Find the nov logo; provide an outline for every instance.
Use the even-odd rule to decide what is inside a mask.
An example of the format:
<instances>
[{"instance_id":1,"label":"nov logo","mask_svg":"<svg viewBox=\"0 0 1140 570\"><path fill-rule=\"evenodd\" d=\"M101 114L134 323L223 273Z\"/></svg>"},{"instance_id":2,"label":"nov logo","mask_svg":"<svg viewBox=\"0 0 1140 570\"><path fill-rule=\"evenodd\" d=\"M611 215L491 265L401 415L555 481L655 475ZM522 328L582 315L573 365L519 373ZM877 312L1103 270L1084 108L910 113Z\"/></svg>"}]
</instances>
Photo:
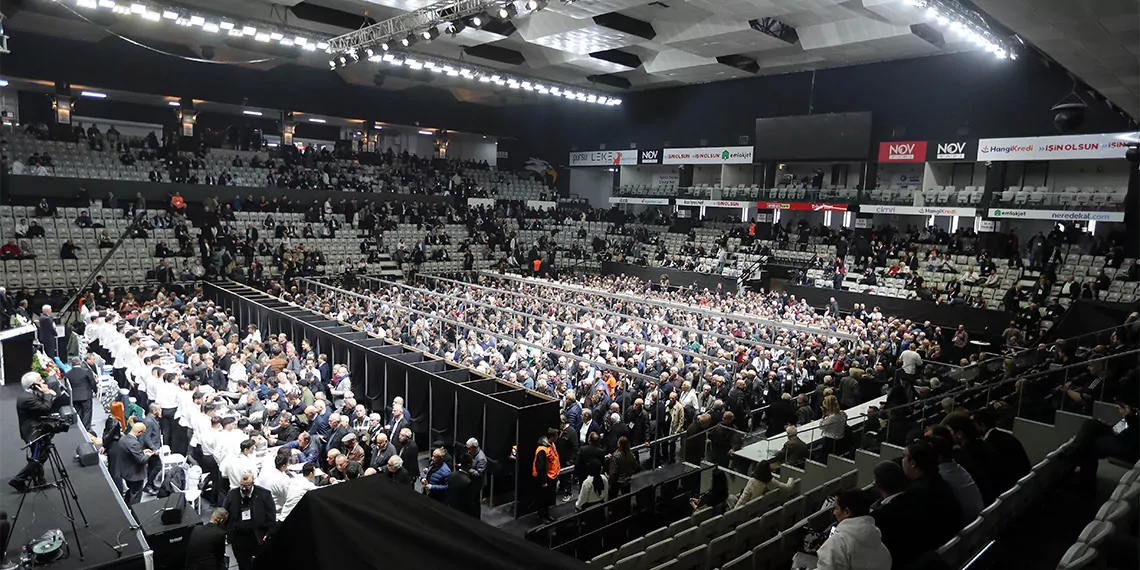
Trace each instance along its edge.
<instances>
[{"instance_id":1,"label":"nov logo","mask_svg":"<svg viewBox=\"0 0 1140 570\"><path fill-rule=\"evenodd\" d=\"M889 154L893 157L900 155L903 157L913 157L913 154L915 145L911 143L909 144L898 144L890 145L889 150Z\"/></svg>"},{"instance_id":2,"label":"nov logo","mask_svg":"<svg viewBox=\"0 0 1140 570\"><path fill-rule=\"evenodd\" d=\"M937 149L937 158L947 158L951 159L960 158L964 158L965 149L966 143L962 142L953 142L951 143L939 143Z\"/></svg>"},{"instance_id":3,"label":"nov logo","mask_svg":"<svg viewBox=\"0 0 1140 570\"><path fill-rule=\"evenodd\" d=\"M659 151L653 150L648 151L642 151L641 155L643 161L654 161L658 160L659 156Z\"/></svg>"}]
</instances>

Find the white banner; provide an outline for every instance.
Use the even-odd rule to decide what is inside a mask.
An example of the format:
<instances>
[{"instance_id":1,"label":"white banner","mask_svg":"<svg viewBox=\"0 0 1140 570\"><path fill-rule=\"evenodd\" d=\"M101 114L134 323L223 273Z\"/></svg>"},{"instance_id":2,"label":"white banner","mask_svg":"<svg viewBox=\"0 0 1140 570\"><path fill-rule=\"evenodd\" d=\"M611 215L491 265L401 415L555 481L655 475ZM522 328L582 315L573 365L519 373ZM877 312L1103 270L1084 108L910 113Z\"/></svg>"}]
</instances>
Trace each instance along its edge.
<instances>
[{"instance_id":1,"label":"white banner","mask_svg":"<svg viewBox=\"0 0 1140 570\"><path fill-rule=\"evenodd\" d=\"M627 150L605 150L570 152L569 167L612 166L637 165L637 151L633 149Z\"/></svg>"},{"instance_id":2,"label":"white banner","mask_svg":"<svg viewBox=\"0 0 1140 570\"><path fill-rule=\"evenodd\" d=\"M990 218L1068 221L1093 221L1124 222L1125 213L1120 212L1068 211L992 208L987 212Z\"/></svg>"},{"instance_id":3,"label":"white banner","mask_svg":"<svg viewBox=\"0 0 1140 570\"><path fill-rule=\"evenodd\" d=\"M487 207L493 208L495 205L495 200L488 198L468 198L467 203L470 208Z\"/></svg>"},{"instance_id":4,"label":"white banner","mask_svg":"<svg viewBox=\"0 0 1140 570\"><path fill-rule=\"evenodd\" d=\"M731 147L681 148L664 150L664 159L662 164L686 164L690 165L707 164L751 164L753 160L753 146L733 146Z\"/></svg>"},{"instance_id":5,"label":"white banner","mask_svg":"<svg viewBox=\"0 0 1140 570\"><path fill-rule=\"evenodd\" d=\"M650 205L669 205L669 198L649 198L627 197L609 197L609 204L627 204Z\"/></svg>"},{"instance_id":6,"label":"white banner","mask_svg":"<svg viewBox=\"0 0 1140 570\"><path fill-rule=\"evenodd\" d=\"M1083 135L1070 135L1039 137L984 139L979 140L977 161L1019 161L1093 159L1123 159L1128 145L1140 139L1139 132Z\"/></svg>"},{"instance_id":7,"label":"white banner","mask_svg":"<svg viewBox=\"0 0 1140 570\"><path fill-rule=\"evenodd\" d=\"M677 206L711 207L738 208L750 207L753 203L749 202L720 200L677 199Z\"/></svg>"},{"instance_id":8,"label":"white banner","mask_svg":"<svg viewBox=\"0 0 1140 570\"><path fill-rule=\"evenodd\" d=\"M947 207L925 207L905 206L883 205L860 205L859 209L861 213L906 215L943 216L966 216L971 217L977 215L977 210L973 208Z\"/></svg>"},{"instance_id":9,"label":"white banner","mask_svg":"<svg viewBox=\"0 0 1140 570\"><path fill-rule=\"evenodd\" d=\"M867 229L871 228L871 220L868 218L864 218L856 217L854 224L855 229Z\"/></svg>"},{"instance_id":10,"label":"white banner","mask_svg":"<svg viewBox=\"0 0 1140 570\"><path fill-rule=\"evenodd\" d=\"M994 220L976 219L976 225L975 229L979 232L997 232L997 224Z\"/></svg>"},{"instance_id":11,"label":"white banner","mask_svg":"<svg viewBox=\"0 0 1140 570\"><path fill-rule=\"evenodd\" d=\"M549 210L553 209L557 207L557 202L551 201L531 200L526 201L526 207L541 210Z\"/></svg>"}]
</instances>

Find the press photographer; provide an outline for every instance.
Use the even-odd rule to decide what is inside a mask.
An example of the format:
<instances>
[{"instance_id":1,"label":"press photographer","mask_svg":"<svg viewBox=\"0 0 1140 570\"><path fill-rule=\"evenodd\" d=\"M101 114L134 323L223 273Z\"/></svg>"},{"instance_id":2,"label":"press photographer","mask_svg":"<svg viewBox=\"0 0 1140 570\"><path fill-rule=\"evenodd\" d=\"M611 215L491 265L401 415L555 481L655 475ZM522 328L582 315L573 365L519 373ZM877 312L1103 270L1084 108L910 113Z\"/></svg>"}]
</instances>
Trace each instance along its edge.
<instances>
[{"instance_id":1,"label":"press photographer","mask_svg":"<svg viewBox=\"0 0 1140 570\"><path fill-rule=\"evenodd\" d=\"M28 372L21 377L21 383L24 390L17 398L17 414L21 439L28 444L36 442L28 448L26 466L8 483L22 493L32 488L45 484L43 464L47 458L50 445L51 434L65 432L70 426L63 418L53 417L57 395L36 372Z\"/></svg>"}]
</instances>

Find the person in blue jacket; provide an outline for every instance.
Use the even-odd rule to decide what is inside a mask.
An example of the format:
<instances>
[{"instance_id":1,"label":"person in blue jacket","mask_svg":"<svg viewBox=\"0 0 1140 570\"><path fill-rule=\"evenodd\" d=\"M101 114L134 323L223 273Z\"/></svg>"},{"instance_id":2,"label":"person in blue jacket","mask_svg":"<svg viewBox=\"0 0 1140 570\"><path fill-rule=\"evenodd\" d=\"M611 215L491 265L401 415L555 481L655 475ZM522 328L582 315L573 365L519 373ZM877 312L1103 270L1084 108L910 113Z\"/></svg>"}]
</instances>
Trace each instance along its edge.
<instances>
[{"instance_id":1,"label":"person in blue jacket","mask_svg":"<svg viewBox=\"0 0 1140 570\"><path fill-rule=\"evenodd\" d=\"M420 478L424 494L431 498L441 502L445 502L448 488L448 484L451 472L450 468L445 461L445 457L446 451L442 448L437 448L432 453L430 465L424 469L424 477Z\"/></svg>"}]
</instances>

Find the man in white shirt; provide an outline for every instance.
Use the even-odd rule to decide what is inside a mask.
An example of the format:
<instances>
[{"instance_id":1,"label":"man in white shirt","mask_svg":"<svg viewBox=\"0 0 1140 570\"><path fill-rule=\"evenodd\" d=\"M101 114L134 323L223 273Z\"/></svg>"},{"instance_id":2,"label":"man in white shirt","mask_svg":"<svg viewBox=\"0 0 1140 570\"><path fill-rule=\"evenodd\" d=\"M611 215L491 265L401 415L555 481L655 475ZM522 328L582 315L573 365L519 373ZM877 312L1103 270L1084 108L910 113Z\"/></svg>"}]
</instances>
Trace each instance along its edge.
<instances>
[{"instance_id":1,"label":"man in white shirt","mask_svg":"<svg viewBox=\"0 0 1140 570\"><path fill-rule=\"evenodd\" d=\"M256 480L256 485L269 490L273 498L276 510L276 520L283 521L282 512L288 497L291 479L287 472L290 461L290 455L287 449L285 453L279 453L274 456L272 468L269 464L264 465Z\"/></svg>"},{"instance_id":2,"label":"man in white shirt","mask_svg":"<svg viewBox=\"0 0 1140 570\"><path fill-rule=\"evenodd\" d=\"M256 445L253 439L247 439L241 443L239 453L226 458L221 466L222 476L228 480L231 488L236 488L240 486L240 481L243 474L247 472L258 474L260 466L255 456L255 449Z\"/></svg>"},{"instance_id":3,"label":"man in white shirt","mask_svg":"<svg viewBox=\"0 0 1140 570\"><path fill-rule=\"evenodd\" d=\"M245 352L241 352L236 359L234 359L228 370L228 381L236 385L239 381L248 381L248 373L246 369L247 356Z\"/></svg>"},{"instance_id":4,"label":"man in white shirt","mask_svg":"<svg viewBox=\"0 0 1140 570\"><path fill-rule=\"evenodd\" d=\"M243 346L247 345L253 342L261 343L261 336L260 332L255 325L250 324L247 329L247 335L242 341Z\"/></svg>"},{"instance_id":5,"label":"man in white shirt","mask_svg":"<svg viewBox=\"0 0 1140 570\"><path fill-rule=\"evenodd\" d=\"M699 404L696 391L692 389L691 383L688 381L683 381L681 387L681 393L679 401L683 407L690 407L694 410L699 410Z\"/></svg>"},{"instance_id":6,"label":"man in white shirt","mask_svg":"<svg viewBox=\"0 0 1140 570\"><path fill-rule=\"evenodd\" d=\"M173 374L167 374L163 378L155 380L155 397L152 401L162 407L162 414L160 422L164 440L169 444L175 442L174 431L177 425L177 417L180 389L175 383Z\"/></svg>"}]
</instances>

